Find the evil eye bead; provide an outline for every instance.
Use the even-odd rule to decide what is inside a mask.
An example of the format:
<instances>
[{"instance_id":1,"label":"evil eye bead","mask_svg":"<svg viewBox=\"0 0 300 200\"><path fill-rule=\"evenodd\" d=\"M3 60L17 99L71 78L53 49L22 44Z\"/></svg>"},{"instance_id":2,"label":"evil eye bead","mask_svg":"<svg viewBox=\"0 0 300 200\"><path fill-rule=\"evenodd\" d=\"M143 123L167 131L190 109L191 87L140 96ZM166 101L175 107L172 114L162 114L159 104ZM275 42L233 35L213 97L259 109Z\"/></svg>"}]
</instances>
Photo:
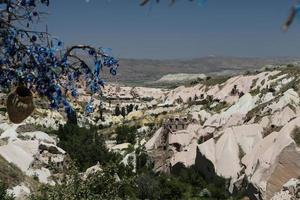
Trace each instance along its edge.
<instances>
[{"instance_id":1,"label":"evil eye bead","mask_svg":"<svg viewBox=\"0 0 300 200\"><path fill-rule=\"evenodd\" d=\"M117 73L117 70L115 68L111 68L110 71L110 72L114 77Z\"/></svg>"}]
</instances>

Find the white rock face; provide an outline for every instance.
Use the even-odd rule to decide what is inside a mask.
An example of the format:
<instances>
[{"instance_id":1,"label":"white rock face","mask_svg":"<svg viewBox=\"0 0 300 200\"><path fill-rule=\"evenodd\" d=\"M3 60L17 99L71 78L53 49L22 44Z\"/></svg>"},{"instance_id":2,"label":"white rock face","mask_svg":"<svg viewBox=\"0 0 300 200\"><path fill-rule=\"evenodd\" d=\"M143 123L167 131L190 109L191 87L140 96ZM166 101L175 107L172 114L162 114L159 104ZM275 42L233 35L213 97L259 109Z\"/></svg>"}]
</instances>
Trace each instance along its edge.
<instances>
[{"instance_id":1,"label":"white rock face","mask_svg":"<svg viewBox=\"0 0 300 200\"><path fill-rule=\"evenodd\" d=\"M135 94L139 97L142 98L153 98L157 100L161 99L164 95L165 91L163 89L155 88L139 87L134 87L132 91Z\"/></svg>"},{"instance_id":2,"label":"white rock face","mask_svg":"<svg viewBox=\"0 0 300 200\"><path fill-rule=\"evenodd\" d=\"M282 191L278 193L276 193L276 195L270 200L293 200L292 195L290 195L288 191Z\"/></svg>"},{"instance_id":3,"label":"white rock face","mask_svg":"<svg viewBox=\"0 0 300 200\"><path fill-rule=\"evenodd\" d=\"M299 199L300 197L300 180L295 178L293 178L288 181L288 182L284 184L282 190L274 195L271 200L292 200Z\"/></svg>"},{"instance_id":4,"label":"white rock face","mask_svg":"<svg viewBox=\"0 0 300 200\"><path fill-rule=\"evenodd\" d=\"M285 107L289 104L294 105L298 105L300 101L300 99L298 93L293 90L294 89L290 89L285 92L284 92L282 97L280 98L278 102L275 102L268 107L269 108L274 112L280 110Z\"/></svg>"},{"instance_id":5,"label":"white rock face","mask_svg":"<svg viewBox=\"0 0 300 200\"><path fill-rule=\"evenodd\" d=\"M246 94L241 98L233 105L230 107L225 111L219 114L216 114L209 118L205 121L204 126L217 127L221 127L228 123L227 127L229 126L238 125L240 124L243 117L244 116L257 105L256 104L258 97L252 97L250 93ZM232 120L229 120L229 119L232 118L237 118Z\"/></svg>"},{"instance_id":6,"label":"white rock face","mask_svg":"<svg viewBox=\"0 0 300 200\"><path fill-rule=\"evenodd\" d=\"M190 145L185 147L183 151L177 152L176 151L172 157L171 156L170 162L171 166L173 166L177 164L182 164L186 167L189 167L195 164L197 152L197 142L195 141L190 144Z\"/></svg>"},{"instance_id":7,"label":"white rock face","mask_svg":"<svg viewBox=\"0 0 300 200\"><path fill-rule=\"evenodd\" d=\"M36 109L36 112L40 113L41 116L30 116L23 122L29 124L33 124L41 126L47 128L58 129L60 124L62 125L66 123L66 121L62 115L59 112L50 110L40 109Z\"/></svg>"},{"instance_id":8,"label":"white rock face","mask_svg":"<svg viewBox=\"0 0 300 200\"><path fill-rule=\"evenodd\" d=\"M257 105L255 105L258 100L258 96L252 97L252 95L248 93L241 98L232 106L222 114L225 117L227 117L236 113L242 114L246 114L256 106Z\"/></svg>"},{"instance_id":9,"label":"white rock face","mask_svg":"<svg viewBox=\"0 0 300 200\"><path fill-rule=\"evenodd\" d=\"M131 171L136 172L136 164L135 166L136 160L136 156L135 152L132 153L130 153L126 155L125 156L122 160L121 163L122 163L126 166L130 164L133 165L133 170Z\"/></svg>"},{"instance_id":10,"label":"white rock face","mask_svg":"<svg viewBox=\"0 0 300 200\"><path fill-rule=\"evenodd\" d=\"M0 146L0 155L4 158L9 162L13 163L24 172L26 173L32 163L33 163L35 154L38 153L38 148L39 144L38 141L16 141L3 146Z\"/></svg>"},{"instance_id":11,"label":"white rock face","mask_svg":"<svg viewBox=\"0 0 300 200\"><path fill-rule=\"evenodd\" d=\"M169 143L170 145L177 144L181 146L183 148L187 146L193 142L193 140L196 140L197 142L197 137L195 133L182 130L183 131L178 131L171 134L169 134Z\"/></svg>"},{"instance_id":12,"label":"white rock face","mask_svg":"<svg viewBox=\"0 0 300 200\"><path fill-rule=\"evenodd\" d=\"M287 124L277 133L276 132L272 133L266 137L255 146L252 151L247 154L242 160L242 161L246 166L245 174L249 177L250 181L260 189L264 195L266 199L270 199L276 192L279 192L284 183L286 183L289 179L300 176L300 152L291 136L292 131L299 125L300 121L300 116Z\"/></svg>"},{"instance_id":13,"label":"white rock face","mask_svg":"<svg viewBox=\"0 0 300 200\"><path fill-rule=\"evenodd\" d=\"M155 82L177 82L188 81L195 80L199 78L201 79L205 79L206 77L206 75L202 74L191 74L179 73L177 74L169 74L164 76L157 81Z\"/></svg>"},{"instance_id":14,"label":"white rock face","mask_svg":"<svg viewBox=\"0 0 300 200\"><path fill-rule=\"evenodd\" d=\"M145 144L145 148L148 150L156 149L161 143L161 140L163 128L162 127L158 129L147 143Z\"/></svg>"},{"instance_id":15,"label":"white rock face","mask_svg":"<svg viewBox=\"0 0 300 200\"><path fill-rule=\"evenodd\" d=\"M205 82L191 86L181 86L174 89L166 89L139 87L124 87L109 85L103 90L104 96L116 101L121 101L123 106L133 102L138 104L139 109L130 113L124 118L120 116L114 116L108 112L104 113L104 122L100 120L96 121L97 115L92 115L88 117L81 113L78 114L78 121L83 125L87 123L107 127L133 122L139 120L144 126L138 130L139 137L143 137L140 142L154 159L157 164L155 170L166 171L181 164L186 167L201 164L204 171L209 167L213 167L212 173L231 179L231 189L235 181L242 181L244 176L256 188L260 191L263 198L268 200L274 198L272 200L294 198L286 189L292 187L291 178L296 178L300 176L300 150L290 135L296 126L300 126L300 98L296 87L285 89L287 85L299 77L280 71L268 71L253 75L240 75L232 77L222 83L209 86ZM56 147L56 140L45 133L37 131L19 134L15 131L19 127L6 122L8 118L0 116L0 153L8 162L12 162L27 175L38 176L40 182L44 183L53 184L50 171L45 167L49 162L48 149L54 148L59 152L59 156L51 157L52 161L63 163L65 151ZM59 124L65 124L65 119L60 113L37 108L38 116L29 117L24 123L30 123L56 129ZM168 117L175 120L178 116L186 118L189 126L183 126L183 130L174 128L169 132L162 127L157 130L151 138L146 137L152 130L145 124L164 121ZM123 154L123 163L128 164L131 159L136 162L135 154L125 154L125 150L131 145L127 143L116 145L115 141L105 141L111 151L117 151ZM82 95L78 101L87 102L90 97L81 90ZM178 75L162 78L163 81L173 81L178 79ZM106 108L112 112L115 107L111 103L104 102ZM44 165L37 170L32 166L37 160ZM94 166L88 170L101 170L101 166ZM39 145L45 146L44 154L39 151ZM95 105L99 105L101 100L96 100ZM184 79L192 77L184 75ZM231 92L235 88L239 92ZM15 187L17 194L19 189ZM133 147L137 148L138 144Z\"/></svg>"},{"instance_id":16,"label":"white rock face","mask_svg":"<svg viewBox=\"0 0 300 200\"><path fill-rule=\"evenodd\" d=\"M123 87L116 85L108 85L103 89L103 93L104 97L112 98L131 99L139 97L137 98L150 98L159 99L163 97L165 92L163 89L156 88L140 87ZM85 99L81 99L81 101L86 102L86 100Z\"/></svg>"},{"instance_id":17,"label":"white rock face","mask_svg":"<svg viewBox=\"0 0 300 200\"><path fill-rule=\"evenodd\" d=\"M170 105L174 104L177 99L182 99L182 101L186 103L189 99L190 98L194 98L196 94L196 96L200 96L204 92L204 88L203 85L199 84L192 87L189 87L181 86L169 92L166 97L165 104L169 104Z\"/></svg>"},{"instance_id":18,"label":"white rock face","mask_svg":"<svg viewBox=\"0 0 300 200\"><path fill-rule=\"evenodd\" d=\"M46 133L40 131L20 133L20 134L15 131L21 124L18 125L14 124L2 123L0 125L0 129L4 131L1 135L0 139L8 139L6 144L0 146L0 154L7 162L12 163L28 176L36 176L41 183L49 184L53 185L55 184L51 179L52 174L51 174L50 170L42 166L40 167L35 167L35 163L37 162L41 165L45 164L47 166L50 156L53 163L63 163L66 152L60 148L56 146L56 141ZM26 191L23 186L13 188L16 195L19 199L23 199L18 197ZM41 145L47 148L51 148L57 150L56 154L51 155L47 151L45 155L41 150Z\"/></svg>"},{"instance_id":19,"label":"white rock face","mask_svg":"<svg viewBox=\"0 0 300 200\"><path fill-rule=\"evenodd\" d=\"M19 125L14 124L10 125L6 123L2 123L1 125L0 123L0 129L4 131L5 132L1 133L0 139L4 139L7 138L8 140L8 142L11 142L19 139L17 137L18 135L16 131L16 130L18 126Z\"/></svg>"},{"instance_id":20,"label":"white rock face","mask_svg":"<svg viewBox=\"0 0 300 200\"><path fill-rule=\"evenodd\" d=\"M123 144L118 144L111 147L111 150L116 151L122 151L128 148L131 144L129 143L121 143Z\"/></svg>"},{"instance_id":21,"label":"white rock face","mask_svg":"<svg viewBox=\"0 0 300 200\"><path fill-rule=\"evenodd\" d=\"M146 112L146 114L174 113L186 114L191 121L189 126L185 130L172 132L168 138L169 149L172 153L169 157L171 166L181 163L187 167L193 165L197 162L198 153L213 164L216 173L226 178L231 178L232 183L236 180L241 180L245 176L260 192L264 199L271 199L289 179L300 176L300 157L299 149L290 135L300 121L299 117L300 111L300 98L298 92L291 88L281 92L290 83L299 78L288 72L279 71L264 72L254 75L241 75L230 78L223 83L207 87L205 83L192 86L181 86L169 91L165 96L163 103L157 105L165 108ZM154 135L145 145L147 150L154 150L161 145L162 130L158 130ZM206 98L208 105L205 105L206 101L194 101L194 105L190 106L190 99L201 97L205 98L211 95L212 99ZM224 108L214 110L220 103L225 102ZM232 91L235 87L238 92L244 92L240 96ZM167 159L162 155L160 159Z\"/></svg>"},{"instance_id":22,"label":"white rock face","mask_svg":"<svg viewBox=\"0 0 300 200\"><path fill-rule=\"evenodd\" d=\"M26 171L26 174L29 176L34 176L38 177L39 182L52 185L55 185L55 182L51 180L50 181L51 173L48 169L47 169L43 167L40 169L30 169Z\"/></svg>"},{"instance_id":23,"label":"white rock face","mask_svg":"<svg viewBox=\"0 0 300 200\"><path fill-rule=\"evenodd\" d=\"M257 124L251 125L246 125L229 128L225 129L218 140L211 139L203 143L198 146L201 153L214 164L217 174L223 176L227 178L238 178L240 172L242 168L240 164L240 160L241 150L246 153L252 150L256 143L262 140L262 127Z\"/></svg>"},{"instance_id":24,"label":"white rock face","mask_svg":"<svg viewBox=\"0 0 300 200\"><path fill-rule=\"evenodd\" d=\"M94 174L98 172L102 172L103 170L101 167L99 161L97 164L87 169L84 174L83 177L85 179L89 176Z\"/></svg>"},{"instance_id":25,"label":"white rock face","mask_svg":"<svg viewBox=\"0 0 300 200\"><path fill-rule=\"evenodd\" d=\"M17 200L23 200L27 198L30 193L30 189L23 183L19 184L21 185L16 186L11 189L9 189L7 190L8 194L13 195L16 199Z\"/></svg>"},{"instance_id":26,"label":"white rock face","mask_svg":"<svg viewBox=\"0 0 300 200\"><path fill-rule=\"evenodd\" d=\"M283 110L276 112L272 115L271 119L271 123L276 126L282 126L286 125L289 121L297 116L295 112L288 106L286 106Z\"/></svg>"},{"instance_id":27,"label":"white rock face","mask_svg":"<svg viewBox=\"0 0 300 200\"><path fill-rule=\"evenodd\" d=\"M56 141L51 137L47 134L43 132L39 131L34 131L36 132L30 132L22 133L23 136L27 136L30 137L31 140L34 140L35 139L41 142L51 143L52 144L56 144Z\"/></svg>"}]
</instances>

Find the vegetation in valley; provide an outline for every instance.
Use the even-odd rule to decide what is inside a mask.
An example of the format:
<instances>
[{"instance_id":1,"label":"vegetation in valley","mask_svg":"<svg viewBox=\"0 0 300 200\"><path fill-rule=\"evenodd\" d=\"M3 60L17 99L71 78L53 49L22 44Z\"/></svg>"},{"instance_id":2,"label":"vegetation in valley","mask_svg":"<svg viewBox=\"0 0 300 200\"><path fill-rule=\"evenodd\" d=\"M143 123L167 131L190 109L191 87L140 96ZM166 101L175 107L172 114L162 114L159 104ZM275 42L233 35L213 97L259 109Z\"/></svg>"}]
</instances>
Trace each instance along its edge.
<instances>
[{"instance_id":1,"label":"vegetation in valley","mask_svg":"<svg viewBox=\"0 0 300 200\"><path fill-rule=\"evenodd\" d=\"M109 199L161 199L165 200L182 199L229 199L231 196L227 190L228 180L218 177L211 181L206 180L199 170L194 166L190 168L182 168L175 170L170 174L156 173L152 172L152 161L146 152L141 148L133 149L132 153L136 156L136 162L129 160L127 166L121 162L120 155L109 151L105 145L103 137L97 133L95 128L88 129L79 127L73 124L67 124L61 127L56 133L60 139L59 146L63 148L67 151L74 162L70 162L70 167L66 170L61 184L57 184L56 186L42 185L36 193L30 196L30 200L40 200L59 199L63 200L76 199L88 200ZM116 132L122 135L122 141L128 141L128 136L135 131L134 127L126 127L122 126L117 128ZM95 165L99 161L101 170L84 178L81 177L80 173L85 171L89 167Z\"/></svg>"},{"instance_id":2,"label":"vegetation in valley","mask_svg":"<svg viewBox=\"0 0 300 200\"><path fill-rule=\"evenodd\" d=\"M1 181L0 182L0 199L3 200L14 200L14 197L13 196L8 194L7 190L8 186L4 183Z\"/></svg>"},{"instance_id":3,"label":"vegetation in valley","mask_svg":"<svg viewBox=\"0 0 300 200\"><path fill-rule=\"evenodd\" d=\"M132 127L125 125L121 125L123 126L118 126L115 131L117 135L116 139L117 143L117 144L126 143L130 143L134 145L136 141L136 137L137 131L136 127Z\"/></svg>"},{"instance_id":4,"label":"vegetation in valley","mask_svg":"<svg viewBox=\"0 0 300 200\"><path fill-rule=\"evenodd\" d=\"M211 86L213 86L219 84L219 85L226 82L230 77L231 76L220 76L210 77L210 76L203 79L199 78L195 80L191 81L189 85L195 85L200 83L208 87Z\"/></svg>"},{"instance_id":5,"label":"vegetation in valley","mask_svg":"<svg viewBox=\"0 0 300 200\"><path fill-rule=\"evenodd\" d=\"M73 124L68 124L59 127L58 131L52 132L57 135L59 139L58 146L65 150L69 155L74 162L76 166L80 171L84 171L89 167L95 165L98 161L102 166L110 162L119 160L119 156L113 152L109 152L105 145L105 141L104 137L100 134L98 134L96 128L92 128L90 129L86 128Z\"/></svg>"}]
</instances>

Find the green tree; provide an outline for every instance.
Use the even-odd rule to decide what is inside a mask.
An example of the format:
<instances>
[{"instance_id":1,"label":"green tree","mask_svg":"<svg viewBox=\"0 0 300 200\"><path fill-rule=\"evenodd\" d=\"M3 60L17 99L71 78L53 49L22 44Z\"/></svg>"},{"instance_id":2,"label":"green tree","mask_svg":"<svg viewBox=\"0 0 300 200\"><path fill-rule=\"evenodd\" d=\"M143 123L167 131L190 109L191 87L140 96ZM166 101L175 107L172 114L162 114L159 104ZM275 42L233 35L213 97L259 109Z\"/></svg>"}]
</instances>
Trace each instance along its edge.
<instances>
[{"instance_id":1,"label":"green tree","mask_svg":"<svg viewBox=\"0 0 300 200\"><path fill-rule=\"evenodd\" d=\"M117 104L115 108L115 115L117 116L121 115L121 113L119 105Z\"/></svg>"},{"instance_id":2,"label":"green tree","mask_svg":"<svg viewBox=\"0 0 300 200\"><path fill-rule=\"evenodd\" d=\"M137 191L138 195L137 193L138 198L143 200L146 199L159 199L159 195L160 188L159 181L155 178L153 174L149 173L145 174L143 174L137 177L136 182L138 187Z\"/></svg>"},{"instance_id":3,"label":"green tree","mask_svg":"<svg viewBox=\"0 0 300 200\"><path fill-rule=\"evenodd\" d=\"M0 183L0 199L3 200L13 200L14 198L13 196L8 194L7 191L8 188L7 187L1 180Z\"/></svg>"},{"instance_id":4,"label":"green tree","mask_svg":"<svg viewBox=\"0 0 300 200\"><path fill-rule=\"evenodd\" d=\"M126 111L125 107L122 107L121 110L121 114L124 118L126 115Z\"/></svg>"},{"instance_id":5,"label":"green tree","mask_svg":"<svg viewBox=\"0 0 300 200\"><path fill-rule=\"evenodd\" d=\"M60 126L58 131L54 132L59 136L59 141L58 146L65 150L69 154L71 158L79 169L81 171L83 171L99 162L100 164L104 165L110 162L115 162L120 157L115 153L109 152L105 144L105 141L102 135L98 134L96 129L94 128L89 129L78 126L74 124L66 124L65 126Z\"/></svg>"},{"instance_id":6,"label":"green tree","mask_svg":"<svg viewBox=\"0 0 300 200\"><path fill-rule=\"evenodd\" d=\"M136 131L137 133L136 127L130 127L126 125L122 125L122 126L117 127L115 131L117 135L116 140L118 145L119 144L127 142L133 144L135 144L136 140Z\"/></svg>"},{"instance_id":7,"label":"green tree","mask_svg":"<svg viewBox=\"0 0 300 200\"><path fill-rule=\"evenodd\" d=\"M114 200L119 199L135 199L135 189L133 179L127 178L119 179L117 175L118 169L115 165L111 165L103 168L103 170L92 174L85 178L83 178L79 175L79 171L73 166L70 171L67 172L67 175L60 185L51 186L49 185L43 185L36 194L31 196L30 200L95 200L106 200L110 199Z\"/></svg>"}]
</instances>

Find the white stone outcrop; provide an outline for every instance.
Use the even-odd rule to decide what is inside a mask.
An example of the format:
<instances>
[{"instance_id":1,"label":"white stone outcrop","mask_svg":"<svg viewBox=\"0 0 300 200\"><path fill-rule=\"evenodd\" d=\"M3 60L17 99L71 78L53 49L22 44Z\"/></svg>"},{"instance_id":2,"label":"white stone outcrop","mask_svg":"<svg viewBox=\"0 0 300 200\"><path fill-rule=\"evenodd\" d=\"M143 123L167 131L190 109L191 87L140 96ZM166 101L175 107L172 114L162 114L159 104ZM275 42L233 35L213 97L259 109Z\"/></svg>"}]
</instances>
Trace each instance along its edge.
<instances>
[{"instance_id":1,"label":"white stone outcrop","mask_svg":"<svg viewBox=\"0 0 300 200\"><path fill-rule=\"evenodd\" d=\"M286 124L278 133L274 132L272 133L256 144L252 151L247 154L242 160L242 162L246 167L245 172L249 179L251 183L255 185L259 189L266 199L270 199L276 192L279 192L282 187L289 179L294 178L300 176L300 153L299 149L292 138L291 135L294 129L299 125L300 121L300 116Z\"/></svg>"}]
</instances>

